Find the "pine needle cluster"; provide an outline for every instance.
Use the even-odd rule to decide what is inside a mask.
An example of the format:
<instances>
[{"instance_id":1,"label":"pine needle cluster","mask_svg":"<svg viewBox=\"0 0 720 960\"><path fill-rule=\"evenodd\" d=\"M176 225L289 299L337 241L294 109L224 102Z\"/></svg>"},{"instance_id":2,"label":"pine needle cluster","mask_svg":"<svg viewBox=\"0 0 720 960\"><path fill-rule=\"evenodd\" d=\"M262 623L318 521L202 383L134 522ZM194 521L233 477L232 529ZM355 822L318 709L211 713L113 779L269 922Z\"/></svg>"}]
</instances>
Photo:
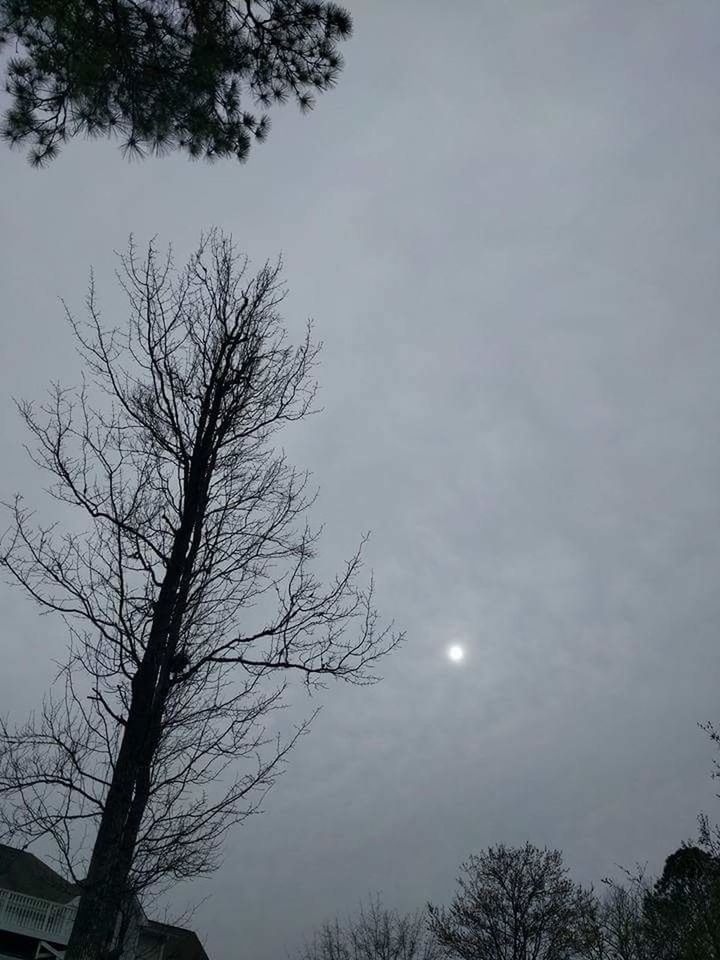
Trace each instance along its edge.
<instances>
[{"instance_id":1,"label":"pine needle cluster","mask_svg":"<svg viewBox=\"0 0 720 960\"><path fill-rule=\"evenodd\" d=\"M53 160L62 144L77 136L119 136L124 153L137 156L179 149L193 157L209 160L230 156L245 161L253 141L263 141L269 130L268 107L293 99L304 112L313 106L315 95L333 86L344 63L337 45L351 35L352 21L347 11L334 3L299 0L0 0L0 43L15 49L8 61L6 89L12 99L2 127L2 136L13 145L31 144L30 162L37 167Z\"/></svg>"}]
</instances>

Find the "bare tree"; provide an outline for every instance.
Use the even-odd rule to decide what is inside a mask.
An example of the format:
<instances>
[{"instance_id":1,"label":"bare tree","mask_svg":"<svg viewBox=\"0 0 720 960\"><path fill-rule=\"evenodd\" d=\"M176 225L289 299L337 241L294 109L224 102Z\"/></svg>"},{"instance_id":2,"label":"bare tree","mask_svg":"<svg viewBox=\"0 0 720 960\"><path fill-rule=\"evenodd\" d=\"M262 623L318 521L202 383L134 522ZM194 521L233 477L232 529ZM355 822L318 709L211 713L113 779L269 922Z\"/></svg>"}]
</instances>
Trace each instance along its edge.
<instances>
[{"instance_id":1,"label":"bare tree","mask_svg":"<svg viewBox=\"0 0 720 960\"><path fill-rule=\"evenodd\" d=\"M305 724L279 740L268 728L269 714L282 704L287 676L298 675L311 687L332 676L355 684L373 681L375 662L397 644L401 637L378 624L371 588L359 585L360 549L327 587L311 571L318 537L304 518L313 498L307 475L292 468L272 442L278 429L311 413L316 390L311 376L319 348L311 342L309 327L300 346L290 346L277 309L283 297L278 264L251 276L229 239L212 232L182 271L151 248L140 258L131 245L119 275L131 308L126 330L103 325L92 282L84 322L70 316L87 377L77 391L54 386L40 411L23 402L19 409L34 439L33 461L51 476L51 496L82 515L77 528L38 524L20 496L11 504L12 524L2 542L1 561L8 574L46 611L61 615L69 632L69 653L60 671L61 694L48 696L40 713L18 729L0 725L0 780L6 831L26 843L49 836L83 888L66 960L106 957L117 944L118 919L132 899L162 880L192 877L214 869L224 832L254 810Z\"/></svg>"},{"instance_id":2,"label":"bare tree","mask_svg":"<svg viewBox=\"0 0 720 960\"><path fill-rule=\"evenodd\" d=\"M588 951L596 941L596 906L593 894L572 882L568 876L559 851L541 850L527 843L522 848L492 847L479 856L472 856L462 865L458 891L449 908L439 908L429 904L429 925L447 955L465 960L569 960Z\"/></svg>"},{"instance_id":3,"label":"bare tree","mask_svg":"<svg viewBox=\"0 0 720 960\"><path fill-rule=\"evenodd\" d=\"M648 935L645 913L645 904L650 888L643 871L639 869L636 874L626 873L628 884L624 885L607 879L602 881L606 886L606 893L599 906L598 941L591 956L600 960L656 960Z\"/></svg>"},{"instance_id":4,"label":"bare tree","mask_svg":"<svg viewBox=\"0 0 720 960\"><path fill-rule=\"evenodd\" d=\"M342 924L339 920L324 924L300 953L299 960L439 960L441 953L437 943L427 930L423 912L404 914L383 907L377 894L368 900L367 904L361 904L357 913Z\"/></svg>"}]
</instances>

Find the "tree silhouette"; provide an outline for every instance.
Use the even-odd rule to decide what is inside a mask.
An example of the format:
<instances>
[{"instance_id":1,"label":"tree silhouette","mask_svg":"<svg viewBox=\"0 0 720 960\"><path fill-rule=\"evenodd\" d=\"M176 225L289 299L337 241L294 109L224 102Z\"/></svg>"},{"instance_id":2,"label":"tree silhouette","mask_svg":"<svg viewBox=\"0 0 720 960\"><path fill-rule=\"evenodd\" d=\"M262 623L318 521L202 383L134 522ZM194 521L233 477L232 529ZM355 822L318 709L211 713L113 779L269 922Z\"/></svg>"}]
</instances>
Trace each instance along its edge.
<instances>
[{"instance_id":1,"label":"tree silhouette","mask_svg":"<svg viewBox=\"0 0 720 960\"><path fill-rule=\"evenodd\" d=\"M639 869L635 874L625 871L628 883L624 885L608 879L603 880L607 890L598 908L598 933L597 942L589 953L590 960L658 960L649 936L645 905L650 886L643 869Z\"/></svg>"},{"instance_id":2,"label":"tree silhouette","mask_svg":"<svg viewBox=\"0 0 720 960\"><path fill-rule=\"evenodd\" d=\"M720 960L720 861L706 850L690 845L681 847L666 859L662 874L646 897L644 907L646 924L653 947L653 956L659 960Z\"/></svg>"},{"instance_id":3,"label":"tree silhouette","mask_svg":"<svg viewBox=\"0 0 720 960\"><path fill-rule=\"evenodd\" d=\"M571 881L563 864L561 852L537 848L526 842L524 847L514 848L503 845L489 848L479 856L471 856L462 866L458 883L459 889L448 909L429 905L429 924L447 956L471 960L568 960L593 947L597 939L596 905L593 895Z\"/></svg>"},{"instance_id":4,"label":"tree silhouette","mask_svg":"<svg viewBox=\"0 0 720 960\"><path fill-rule=\"evenodd\" d=\"M0 0L0 42L15 42L15 53L7 67L7 87L12 103L4 118L3 135L12 144L31 143L30 161L37 166L54 159L61 144L78 135L122 137L123 150L132 155L176 149L210 160L231 155L244 161L253 139L264 140L269 126L268 114L256 112L292 97L304 111L313 105L314 95L333 86L343 63L337 44L351 35L352 23L348 12L334 3L299 0Z\"/></svg>"},{"instance_id":5,"label":"tree silhouette","mask_svg":"<svg viewBox=\"0 0 720 960\"><path fill-rule=\"evenodd\" d=\"M327 587L311 571L318 537L304 518L313 499L306 475L292 468L272 442L278 429L311 413L315 389L311 374L318 351L308 332L298 347L289 346L280 317L279 266L266 266L253 278L227 238L212 233L180 273L151 247L144 261L132 249L122 261L131 317L126 329L104 327L91 286L86 323L71 318L88 379L75 391L55 386L41 412L26 403L19 407L35 442L34 460L52 479L51 495L80 513L81 526L38 525L19 496L12 507L12 525L0 546L0 559L8 574L46 611L60 614L70 631L70 650L60 674L62 694L49 696L41 713L16 731L0 723L0 783L7 832L26 843L49 836L84 888L65 960L105 957L113 946L116 924L134 897L160 881L194 876L214 869L225 831L253 811L303 727L280 739L266 729L271 714L281 704L287 676L297 675L313 686L332 676L353 683L372 682L374 664L401 639L378 625L370 586L359 587L360 550ZM90 835L92 850L85 878L82 840Z\"/></svg>"},{"instance_id":6,"label":"tree silhouette","mask_svg":"<svg viewBox=\"0 0 720 960\"><path fill-rule=\"evenodd\" d=\"M300 953L299 960L439 960L441 953L438 945L428 933L422 912L403 914L383 907L378 895L370 898L367 904L362 904L356 914L342 923L338 920L324 924Z\"/></svg>"}]
</instances>

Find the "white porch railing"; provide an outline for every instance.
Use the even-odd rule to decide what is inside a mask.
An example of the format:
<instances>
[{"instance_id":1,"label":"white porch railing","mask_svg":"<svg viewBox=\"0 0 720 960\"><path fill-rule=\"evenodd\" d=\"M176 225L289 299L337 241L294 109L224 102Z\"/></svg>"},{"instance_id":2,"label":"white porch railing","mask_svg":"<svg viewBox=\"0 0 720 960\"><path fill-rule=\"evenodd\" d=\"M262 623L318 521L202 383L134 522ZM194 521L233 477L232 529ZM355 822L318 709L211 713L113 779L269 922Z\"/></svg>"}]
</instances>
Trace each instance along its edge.
<instances>
[{"instance_id":1,"label":"white porch railing","mask_svg":"<svg viewBox=\"0 0 720 960\"><path fill-rule=\"evenodd\" d=\"M68 943L77 911L77 904L69 904L65 905L0 888L0 929L63 944Z\"/></svg>"}]
</instances>

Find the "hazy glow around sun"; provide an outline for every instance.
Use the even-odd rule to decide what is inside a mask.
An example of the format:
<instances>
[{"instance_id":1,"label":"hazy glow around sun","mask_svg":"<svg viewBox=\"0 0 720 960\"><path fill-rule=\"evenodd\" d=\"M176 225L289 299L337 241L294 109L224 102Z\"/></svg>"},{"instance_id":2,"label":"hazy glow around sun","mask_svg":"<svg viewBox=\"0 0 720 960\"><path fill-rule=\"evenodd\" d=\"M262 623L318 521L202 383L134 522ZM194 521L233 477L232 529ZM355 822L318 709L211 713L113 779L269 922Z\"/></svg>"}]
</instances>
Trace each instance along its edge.
<instances>
[{"instance_id":1,"label":"hazy glow around sun","mask_svg":"<svg viewBox=\"0 0 720 960\"><path fill-rule=\"evenodd\" d=\"M448 649L447 653L450 660L457 663L463 660L464 656L464 651L462 647L457 644L452 644Z\"/></svg>"}]
</instances>

